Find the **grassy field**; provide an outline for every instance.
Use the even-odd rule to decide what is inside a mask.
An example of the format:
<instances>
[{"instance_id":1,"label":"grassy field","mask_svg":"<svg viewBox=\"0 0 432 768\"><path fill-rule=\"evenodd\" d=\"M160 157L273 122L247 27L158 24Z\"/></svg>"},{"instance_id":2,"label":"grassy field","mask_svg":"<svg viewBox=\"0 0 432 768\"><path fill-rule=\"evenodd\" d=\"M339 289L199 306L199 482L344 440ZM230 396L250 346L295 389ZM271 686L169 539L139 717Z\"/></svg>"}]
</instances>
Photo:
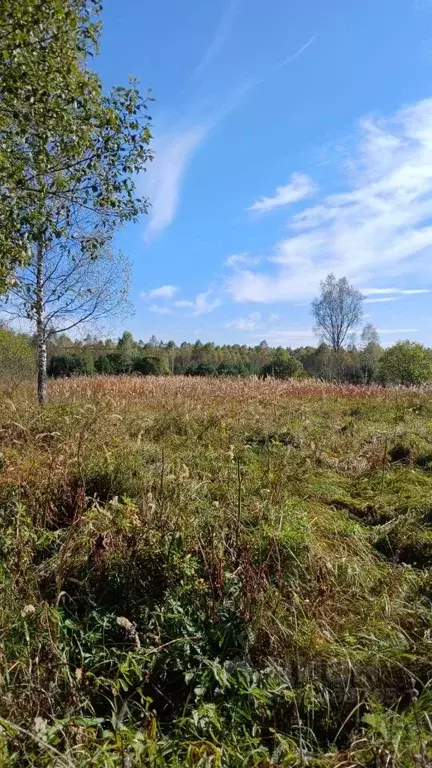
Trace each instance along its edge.
<instances>
[{"instance_id":1,"label":"grassy field","mask_svg":"<svg viewBox=\"0 0 432 768\"><path fill-rule=\"evenodd\" d=\"M25 388L0 399L0 766L260 766L310 766L316 768L429 768L432 764L432 403L431 392L350 387L307 382L120 377L58 381L50 385L50 404L40 411Z\"/></svg>"}]
</instances>

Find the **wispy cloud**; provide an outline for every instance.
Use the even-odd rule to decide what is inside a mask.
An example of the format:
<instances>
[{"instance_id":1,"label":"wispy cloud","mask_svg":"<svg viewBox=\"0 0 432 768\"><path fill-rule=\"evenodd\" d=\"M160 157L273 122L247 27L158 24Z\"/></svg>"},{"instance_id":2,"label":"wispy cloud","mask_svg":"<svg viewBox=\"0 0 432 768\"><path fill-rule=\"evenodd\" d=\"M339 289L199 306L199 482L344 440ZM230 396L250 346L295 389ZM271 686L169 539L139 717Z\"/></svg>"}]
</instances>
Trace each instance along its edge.
<instances>
[{"instance_id":1,"label":"wispy cloud","mask_svg":"<svg viewBox=\"0 0 432 768\"><path fill-rule=\"evenodd\" d=\"M226 328L233 328L242 331L252 331L256 329L260 326L261 316L260 312L254 312L245 317L240 317L230 321L226 323Z\"/></svg>"},{"instance_id":2,"label":"wispy cloud","mask_svg":"<svg viewBox=\"0 0 432 768\"><path fill-rule=\"evenodd\" d=\"M225 265L233 268L249 266L254 266L258 264L261 259L257 256L253 256L246 253L231 254L225 261Z\"/></svg>"},{"instance_id":3,"label":"wispy cloud","mask_svg":"<svg viewBox=\"0 0 432 768\"><path fill-rule=\"evenodd\" d=\"M281 70L301 56L305 53L310 46L316 41L318 35L314 34L303 44L293 53L278 62L272 67L271 67L263 77L256 81L256 84L261 83L268 79L268 77L275 74Z\"/></svg>"},{"instance_id":4,"label":"wispy cloud","mask_svg":"<svg viewBox=\"0 0 432 768\"><path fill-rule=\"evenodd\" d=\"M148 292L141 292L139 297L145 300L152 299L164 299L168 300L172 299L174 295L178 293L180 289L177 285L166 284L153 289Z\"/></svg>"},{"instance_id":5,"label":"wispy cloud","mask_svg":"<svg viewBox=\"0 0 432 768\"><path fill-rule=\"evenodd\" d=\"M370 304L371 303L385 303L392 302L396 301L396 297L381 297L376 298L366 298L364 299L364 303Z\"/></svg>"},{"instance_id":6,"label":"wispy cloud","mask_svg":"<svg viewBox=\"0 0 432 768\"><path fill-rule=\"evenodd\" d=\"M174 299L180 290L178 286L170 284L166 284L146 292L140 292L140 298L147 302L153 302L148 307L148 311L158 314L165 315L172 314L174 309L189 309L191 315L200 315L207 314L213 311L222 303L220 298L215 294L215 290L213 285L208 288L208 290L197 294L195 298L191 300L187 299ZM156 300L163 303L153 303Z\"/></svg>"},{"instance_id":7,"label":"wispy cloud","mask_svg":"<svg viewBox=\"0 0 432 768\"><path fill-rule=\"evenodd\" d=\"M211 129L213 123L205 121L188 127L178 133L163 137L155 148L155 158L145 177L145 193L149 196L152 205L149 216L149 223L146 233L148 240L159 234L170 225L176 215L180 200L180 193L186 171L194 155Z\"/></svg>"},{"instance_id":8,"label":"wispy cloud","mask_svg":"<svg viewBox=\"0 0 432 768\"><path fill-rule=\"evenodd\" d=\"M277 187L274 197L262 197L251 205L247 210L261 212L268 212L276 208L289 205L312 196L318 191L318 187L308 175L297 173L293 173L288 184L284 186Z\"/></svg>"},{"instance_id":9,"label":"wispy cloud","mask_svg":"<svg viewBox=\"0 0 432 768\"><path fill-rule=\"evenodd\" d=\"M311 345L316 346L316 335L312 329L294 329L273 329L264 333L265 338L270 345L274 346L278 345L295 347L296 346ZM419 328L386 328L382 329L380 328L376 330L379 335L397 336L400 335L418 333ZM261 339L263 332L254 334L255 339ZM388 343L394 343L394 340Z\"/></svg>"},{"instance_id":10,"label":"wispy cloud","mask_svg":"<svg viewBox=\"0 0 432 768\"><path fill-rule=\"evenodd\" d=\"M223 104L210 111L207 116L184 122L182 127L163 133L153 144L155 157L146 174L141 176L141 188L151 202L148 225L145 234L147 241L161 234L173 221L179 208L181 191L185 176L194 156L202 145L214 127L235 110L250 92L303 53L316 40L314 35L295 53L268 70L263 76L250 79L232 90ZM205 55L195 71L195 74L206 68L219 52L228 36L241 0L230 0L213 39Z\"/></svg>"},{"instance_id":11,"label":"wispy cloud","mask_svg":"<svg viewBox=\"0 0 432 768\"><path fill-rule=\"evenodd\" d=\"M268 302L309 299L316 294L320 281L331 271L338 275L345 275L358 286L389 280L422 274L423 285L432 286L432 99L427 99L400 110L390 118L380 119L367 118L360 121L357 132L357 148L350 162L347 190L325 197L316 204L291 217L288 223L293 234L277 243L267 262L267 270L238 269L228 279L228 290L236 301Z\"/></svg>"},{"instance_id":12,"label":"wispy cloud","mask_svg":"<svg viewBox=\"0 0 432 768\"><path fill-rule=\"evenodd\" d=\"M191 314L196 315L209 314L222 304L221 299L213 294L212 288L210 290L198 294L194 300L178 300L174 302L174 306L178 308L185 308L191 310Z\"/></svg>"},{"instance_id":13,"label":"wispy cloud","mask_svg":"<svg viewBox=\"0 0 432 768\"><path fill-rule=\"evenodd\" d=\"M171 314L172 310L169 307L153 304L148 307L148 311L158 314L162 315L166 315Z\"/></svg>"},{"instance_id":14,"label":"wispy cloud","mask_svg":"<svg viewBox=\"0 0 432 768\"><path fill-rule=\"evenodd\" d=\"M390 288L368 288L362 290L362 294L366 294L366 298L364 299L364 303L383 303L396 301L398 297L404 296L408 296L431 293L432 289L412 289ZM388 297L387 294L396 294Z\"/></svg>"},{"instance_id":15,"label":"wispy cloud","mask_svg":"<svg viewBox=\"0 0 432 768\"><path fill-rule=\"evenodd\" d=\"M430 293L432 289L411 289L389 288L368 288L361 291L368 295L390 294L405 295L410 295L425 294Z\"/></svg>"},{"instance_id":16,"label":"wispy cloud","mask_svg":"<svg viewBox=\"0 0 432 768\"><path fill-rule=\"evenodd\" d=\"M240 0L229 0L228 4L225 9L221 17L218 25L208 47L196 68L194 74L197 75L202 73L213 61L218 55L222 49L230 34L240 5Z\"/></svg>"},{"instance_id":17,"label":"wispy cloud","mask_svg":"<svg viewBox=\"0 0 432 768\"><path fill-rule=\"evenodd\" d=\"M316 34L313 34L307 42L301 46L295 53L291 55L286 59L285 59L283 63L284 65L288 64L292 62L302 55L315 41L317 36Z\"/></svg>"}]
</instances>

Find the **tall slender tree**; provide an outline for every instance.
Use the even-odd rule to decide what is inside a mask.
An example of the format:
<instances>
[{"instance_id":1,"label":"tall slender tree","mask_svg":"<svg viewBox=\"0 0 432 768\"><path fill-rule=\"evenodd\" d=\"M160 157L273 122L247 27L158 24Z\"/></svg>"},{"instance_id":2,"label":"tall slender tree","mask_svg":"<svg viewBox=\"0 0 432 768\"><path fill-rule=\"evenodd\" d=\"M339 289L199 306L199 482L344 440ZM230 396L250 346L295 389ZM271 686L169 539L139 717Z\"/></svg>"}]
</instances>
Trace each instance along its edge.
<instances>
[{"instance_id":1,"label":"tall slender tree","mask_svg":"<svg viewBox=\"0 0 432 768\"><path fill-rule=\"evenodd\" d=\"M88 99L89 91L97 88L97 80L93 80L83 65L85 58L95 52L99 27L100 4L98 0L3 0L0 4L0 76L1 88L0 113L0 289L6 289L13 266L24 263L29 254L29 245L33 240L35 226L43 213L42 207L36 208L34 199L43 197L46 191L46 180L52 167L59 169L59 151L61 147L64 163L73 162L73 151L80 145L89 129L80 118L78 106L82 93ZM51 166L50 159L55 147L57 157Z\"/></svg>"},{"instance_id":2,"label":"tall slender tree","mask_svg":"<svg viewBox=\"0 0 432 768\"><path fill-rule=\"evenodd\" d=\"M367 323L363 328L361 334L360 341L360 345L362 350L367 349L368 345L372 344L380 347L380 338L378 332L375 327L372 323Z\"/></svg>"},{"instance_id":3,"label":"tall slender tree","mask_svg":"<svg viewBox=\"0 0 432 768\"><path fill-rule=\"evenodd\" d=\"M38 365L37 373L38 398L41 405L46 401L47 357L47 344L52 337L79 329L94 331L96 323L104 318L112 320L115 316L122 315L127 308L127 293L129 278L129 262L123 255L114 251L104 236L95 256L94 244L89 250L87 244L90 238L87 232L81 236L74 230L67 241L64 235L60 240L53 240L50 244L42 243L31 250L30 261L17 271L17 279L10 288L2 304L2 309L13 320L21 319L30 322L36 332ZM92 237L97 238L99 233L95 232Z\"/></svg>"},{"instance_id":4,"label":"tall slender tree","mask_svg":"<svg viewBox=\"0 0 432 768\"><path fill-rule=\"evenodd\" d=\"M335 352L339 352L343 347L349 333L357 327L363 315L362 306L363 295L350 284L345 277L338 279L331 272L321 284L320 297L315 299L312 303L312 313L315 319L315 331L325 343L329 344Z\"/></svg>"},{"instance_id":5,"label":"tall slender tree","mask_svg":"<svg viewBox=\"0 0 432 768\"><path fill-rule=\"evenodd\" d=\"M81 251L88 258L97 259L111 243L116 227L148 211L148 201L137 196L134 179L151 158L148 97L142 97L134 80L126 87L115 87L105 96L99 77L88 68L89 57L95 53L100 31L99 17L101 6L98 0L23 0L17 22L18 34L13 30L14 10L18 4L12 0L5 0L0 7L0 20L4 22L6 30L0 38L0 75L2 82L2 98L0 102L0 225L2 253L0 260L0 277L9 287L16 288L21 275L10 276L11 267L28 263L35 269L35 308L44 306L46 255L55 251L74 259L73 230L77 227ZM37 321L39 382L39 401L44 401L44 381L46 377L46 339L44 335L44 320ZM83 232L82 215L88 218Z\"/></svg>"}]
</instances>

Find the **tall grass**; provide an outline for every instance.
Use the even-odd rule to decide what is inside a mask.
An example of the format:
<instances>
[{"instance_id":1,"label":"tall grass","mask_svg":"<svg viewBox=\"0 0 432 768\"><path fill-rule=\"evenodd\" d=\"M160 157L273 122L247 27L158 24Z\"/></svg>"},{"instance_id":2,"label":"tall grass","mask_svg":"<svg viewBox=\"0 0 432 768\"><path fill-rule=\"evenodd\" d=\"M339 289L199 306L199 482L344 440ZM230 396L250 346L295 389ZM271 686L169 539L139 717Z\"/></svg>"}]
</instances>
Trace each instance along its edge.
<instances>
[{"instance_id":1,"label":"tall grass","mask_svg":"<svg viewBox=\"0 0 432 768\"><path fill-rule=\"evenodd\" d=\"M431 765L432 495L432 406L427 391L353 387L319 382L103 377L52 382L48 407L38 411L28 390L0 403L0 550L1 625L0 644L0 764L7 766L269 766L378 767Z\"/></svg>"}]
</instances>

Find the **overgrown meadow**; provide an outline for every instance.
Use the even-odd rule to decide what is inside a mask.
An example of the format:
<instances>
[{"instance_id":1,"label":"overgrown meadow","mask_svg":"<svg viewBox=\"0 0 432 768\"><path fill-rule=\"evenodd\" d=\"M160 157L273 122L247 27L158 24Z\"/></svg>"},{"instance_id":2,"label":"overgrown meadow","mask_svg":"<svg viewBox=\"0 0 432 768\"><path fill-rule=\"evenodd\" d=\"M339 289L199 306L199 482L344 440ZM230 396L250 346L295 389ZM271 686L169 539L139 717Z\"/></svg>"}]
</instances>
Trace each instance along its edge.
<instances>
[{"instance_id":1,"label":"overgrown meadow","mask_svg":"<svg viewBox=\"0 0 432 768\"><path fill-rule=\"evenodd\" d=\"M0 766L122 766L309 766L327 768L429 768L432 764L432 399L427 390L354 387L305 381L104 377L52 381L46 408L37 408L34 393L24 387L3 394L0 405Z\"/></svg>"}]
</instances>

